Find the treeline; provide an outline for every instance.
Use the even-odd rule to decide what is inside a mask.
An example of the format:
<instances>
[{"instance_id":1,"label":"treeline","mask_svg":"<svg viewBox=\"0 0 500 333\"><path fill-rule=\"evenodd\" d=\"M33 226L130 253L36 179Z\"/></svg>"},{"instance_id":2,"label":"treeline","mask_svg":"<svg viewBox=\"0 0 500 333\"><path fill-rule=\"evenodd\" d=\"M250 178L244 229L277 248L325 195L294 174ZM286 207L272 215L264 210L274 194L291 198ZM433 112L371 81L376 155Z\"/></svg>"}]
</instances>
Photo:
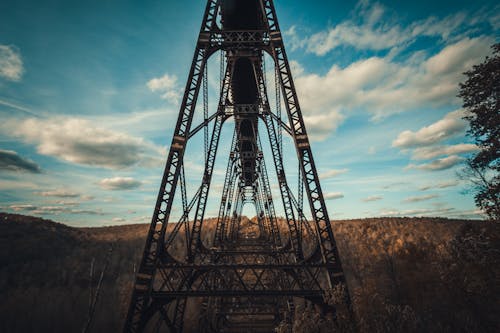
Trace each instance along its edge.
<instances>
[{"instance_id":1,"label":"treeline","mask_svg":"<svg viewBox=\"0 0 500 333\"><path fill-rule=\"evenodd\" d=\"M353 327L348 320L335 323L322 317L311 304L297 300L294 332L324 332L356 330L362 332L500 332L499 315L500 228L498 224L488 222L422 218L381 218L364 220L334 221L333 225L349 286L357 327ZM88 332L120 332L126 312L136 266L142 253L148 225L137 225L97 228L72 228L50 221L18 215L0 213L0 332L81 332L88 322L89 312L95 304L94 314ZM189 311L189 322L197 323L196 311ZM107 268L99 285L100 276L107 261Z\"/></svg>"},{"instance_id":2,"label":"treeline","mask_svg":"<svg viewBox=\"0 0 500 333\"><path fill-rule=\"evenodd\" d=\"M334 323L323 320L309 304L302 304L297 311L297 320L294 324L294 332L325 332L340 331L383 332L500 332L500 326L500 289L500 230L499 223L422 218L394 219L345 220L334 222L334 229L347 278L357 324L355 329L347 322Z\"/></svg>"}]
</instances>

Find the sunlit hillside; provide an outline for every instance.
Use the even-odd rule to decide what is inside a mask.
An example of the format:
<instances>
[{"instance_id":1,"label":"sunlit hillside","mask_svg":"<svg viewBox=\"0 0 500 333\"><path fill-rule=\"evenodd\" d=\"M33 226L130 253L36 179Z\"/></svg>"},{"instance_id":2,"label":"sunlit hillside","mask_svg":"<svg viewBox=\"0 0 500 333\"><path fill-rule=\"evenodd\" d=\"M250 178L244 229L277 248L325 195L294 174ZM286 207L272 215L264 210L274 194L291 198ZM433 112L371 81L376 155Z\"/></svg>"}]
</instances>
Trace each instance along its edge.
<instances>
[{"instance_id":1,"label":"sunlit hillside","mask_svg":"<svg viewBox=\"0 0 500 333\"><path fill-rule=\"evenodd\" d=\"M333 225L353 300L358 324L361 332L499 332L500 326L498 313L500 288L497 282L500 275L500 225L491 222L424 218L376 218L374 219L334 221ZM58 223L33 217L0 213L0 220L0 332L81 332L89 317L89 302L96 301L95 313L90 324L90 332L120 332L127 305L135 268L143 247L148 225L132 225L97 228L71 228ZM320 332L322 323L312 309L298 301L294 332ZM196 308L188 310L192 332L197 330ZM102 273L102 282L96 299L95 294Z\"/></svg>"}]
</instances>

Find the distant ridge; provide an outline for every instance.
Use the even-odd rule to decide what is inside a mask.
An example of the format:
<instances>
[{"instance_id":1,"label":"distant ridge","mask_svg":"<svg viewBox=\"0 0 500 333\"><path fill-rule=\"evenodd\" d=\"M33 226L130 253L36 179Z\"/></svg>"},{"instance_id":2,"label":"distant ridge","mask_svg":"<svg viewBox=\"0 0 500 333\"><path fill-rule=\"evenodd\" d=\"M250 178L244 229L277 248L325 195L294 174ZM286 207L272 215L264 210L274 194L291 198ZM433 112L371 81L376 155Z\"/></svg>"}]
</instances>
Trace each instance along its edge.
<instances>
[{"instance_id":1,"label":"distant ridge","mask_svg":"<svg viewBox=\"0 0 500 333\"><path fill-rule=\"evenodd\" d=\"M365 326L360 327L360 332L413 331L437 332L436 326L443 331L500 332L498 315L500 287L494 278L500 276L500 224L483 221L455 220L440 218L371 218L348 220L332 221L341 257L344 263L349 285L356 295L355 306ZM149 224L76 228L42 218L0 212L0 332L80 332L87 317L90 286L94 288L111 244L113 248L91 332L120 332L128 303L135 269L143 248ZM301 332L307 332L313 315L298 304L298 317L305 328ZM194 304L187 313L192 325L186 328L188 332L197 332L197 309ZM397 328L377 327L390 324L388 320L398 313L405 314L404 321L397 321ZM89 272L93 259L95 272L91 284ZM207 220L207 226L214 224L214 220Z\"/></svg>"}]
</instances>

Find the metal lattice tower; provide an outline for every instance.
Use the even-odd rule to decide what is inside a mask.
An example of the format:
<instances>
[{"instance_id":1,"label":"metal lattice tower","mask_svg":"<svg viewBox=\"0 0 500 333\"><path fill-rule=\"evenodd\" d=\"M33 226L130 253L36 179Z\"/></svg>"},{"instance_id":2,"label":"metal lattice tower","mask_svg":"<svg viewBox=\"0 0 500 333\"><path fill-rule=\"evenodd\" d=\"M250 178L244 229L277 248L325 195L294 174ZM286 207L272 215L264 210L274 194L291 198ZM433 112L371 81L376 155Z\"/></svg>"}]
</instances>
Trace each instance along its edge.
<instances>
[{"instance_id":1,"label":"metal lattice tower","mask_svg":"<svg viewBox=\"0 0 500 333\"><path fill-rule=\"evenodd\" d=\"M335 308L326 301L325 294L339 286L345 286L345 280L308 138L272 0L208 0L155 208L142 259L137 274L125 326L124 332L183 332L188 307L196 307L200 317L199 330L207 332L271 332L280 322L293 322L295 298L303 298L335 316ZM208 243L201 239L208 233L205 212L223 125L232 117L234 129L218 214ZM205 164L200 186L192 198L187 198L184 156L188 142L199 132L204 133ZM208 109L207 62L217 52L221 56L221 80L218 107L211 116ZM265 162L259 127L268 138L284 214L284 219L277 219L271 185ZM298 185L295 194L288 182L283 157L282 131L291 136L298 160ZM273 60L275 76L275 106L271 107L265 70L265 55ZM192 126L200 89L203 96L203 120L198 126ZM180 195L182 206L180 219L171 221L175 194ZM256 217L251 220L241 215L245 204L255 205ZM306 218L303 202L304 193L310 208L310 216ZM304 239L312 250L304 251ZM286 112L283 121L281 112L282 104Z\"/></svg>"}]
</instances>

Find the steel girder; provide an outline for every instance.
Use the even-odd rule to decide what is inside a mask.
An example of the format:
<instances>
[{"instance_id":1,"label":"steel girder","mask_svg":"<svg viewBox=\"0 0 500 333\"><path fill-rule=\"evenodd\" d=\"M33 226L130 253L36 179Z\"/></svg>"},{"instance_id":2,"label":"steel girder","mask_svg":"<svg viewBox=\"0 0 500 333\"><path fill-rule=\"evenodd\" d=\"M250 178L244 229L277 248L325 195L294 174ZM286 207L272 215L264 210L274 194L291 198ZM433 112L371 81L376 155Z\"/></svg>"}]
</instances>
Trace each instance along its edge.
<instances>
[{"instance_id":1,"label":"steel girder","mask_svg":"<svg viewBox=\"0 0 500 333\"><path fill-rule=\"evenodd\" d=\"M295 145L306 188L307 195L311 210L312 215L317 227L321 248L321 253L325 262L331 264L332 269L328 269L328 274L329 282L331 287L338 283L345 283L345 279L326 206L308 137L291 72L283 42L274 6L272 0L261 0L263 11L267 17L266 21L268 30L271 37L271 44L272 54L279 73L282 92L293 138Z\"/></svg>"},{"instance_id":2,"label":"steel girder","mask_svg":"<svg viewBox=\"0 0 500 333\"><path fill-rule=\"evenodd\" d=\"M225 316L225 328L246 326L228 318L237 318L240 313L269 314L275 319L291 321L293 313L293 297L302 297L328 307L323 298L325 290L345 281L342 268L292 77L272 0L259 0L264 25L261 29L234 31L221 29L217 21L222 0L208 0L182 102L143 255L137 274L124 332L141 332L145 330L179 332L183 330L183 320L188 298L203 297L205 317L216 321ZM263 120L267 131L287 224L288 240L284 240L278 223L259 136L255 133L257 152L255 159L255 179L251 187L243 181L238 125L235 129L212 246L207 249L201 240L207 202L222 127L227 117L243 117ZM276 125L292 136L296 149L300 170L314 223L314 230L308 225L300 204L302 195L296 200L287 183L280 140ZM205 134L205 165L201 185L191 201L187 199L183 160L187 142L202 129ZM258 101L253 104L236 104L231 102L231 81L235 59L251 55L258 86ZM217 111L209 117L207 108L206 65L208 58L217 51L225 51L227 66L221 84L220 100ZM274 61L289 124L273 113L269 105L261 60L266 51ZM257 206L257 221L261 237L254 239L239 239L242 223L241 212L245 202L251 202ZM180 184L183 214L178 224L167 234L167 229L175 193ZM176 259L168 252L182 226L185 230L186 260ZM196 102L203 82L204 86L204 121L191 130ZM309 235L318 240L318 250L306 258L302 244L304 224ZM243 298L264 300L261 305L243 308L241 304ZM213 122L213 132L208 141L208 125ZM189 223L189 213L195 206L194 219ZM221 327L219 322L208 326L216 330Z\"/></svg>"}]
</instances>

